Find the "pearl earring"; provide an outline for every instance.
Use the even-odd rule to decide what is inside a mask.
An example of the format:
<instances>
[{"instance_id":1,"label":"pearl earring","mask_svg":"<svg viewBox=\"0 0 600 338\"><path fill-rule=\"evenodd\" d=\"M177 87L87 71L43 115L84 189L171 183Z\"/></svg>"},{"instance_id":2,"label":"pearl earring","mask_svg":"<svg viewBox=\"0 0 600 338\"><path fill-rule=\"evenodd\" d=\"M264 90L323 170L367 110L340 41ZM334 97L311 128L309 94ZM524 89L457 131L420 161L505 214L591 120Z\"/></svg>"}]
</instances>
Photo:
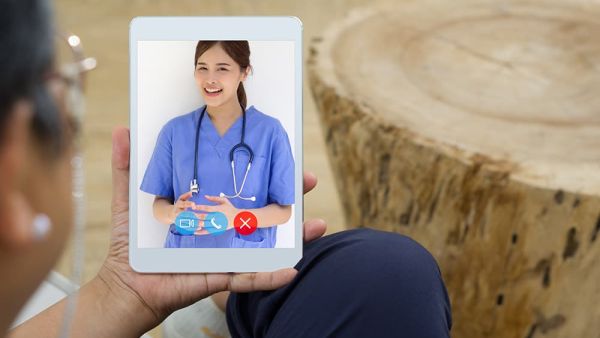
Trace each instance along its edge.
<instances>
[{"instance_id":1,"label":"pearl earring","mask_svg":"<svg viewBox=\"0 0 600 338\"><path fill-rule=\"evenodd\" d=\"M33 236L35 241L40 241L46 238L51 229L52 225L50 218L45 214L41 213L36 215L32 223Z\"/></svg>"}]
</instances>

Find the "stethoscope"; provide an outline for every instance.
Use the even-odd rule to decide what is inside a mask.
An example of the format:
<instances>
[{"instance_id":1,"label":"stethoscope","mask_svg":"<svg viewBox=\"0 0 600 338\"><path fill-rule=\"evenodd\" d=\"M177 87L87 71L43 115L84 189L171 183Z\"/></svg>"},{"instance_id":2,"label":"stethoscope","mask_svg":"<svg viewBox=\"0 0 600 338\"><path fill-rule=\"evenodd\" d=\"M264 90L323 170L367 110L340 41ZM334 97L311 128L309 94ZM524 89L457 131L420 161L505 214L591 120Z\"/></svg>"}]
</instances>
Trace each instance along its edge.
<instances>
[{"instance_id":1,"label":"stethoscope","mask_svg":"<svg viewBox=\"0 0 600 338\"><path fill-rule=\"evenodd\" d=\"M238 198L245 200L256 201L256 196L246 197L241 196L246 180L249 171L251 167L254 155L252 149L244 141L246 122L246 112L243 106L240 104L242 111L242 129L240 142L231 149L229 155L232 171L234 190L235 195L230 196L221 192L219 196L231 199L234 198ZM237 189L236 177L235 173L234 152L239 149L246 151L249 155L249 160L239 192ZM197 172L198 154L199 135L200 135L201 124L206 111L206 105L205 105L200 116L197 126L195 137L194 175L192 180L190 183L190 191L193 193L198 193L199 189L197 181L198 176Z\"/></svg>"}]
</instances>

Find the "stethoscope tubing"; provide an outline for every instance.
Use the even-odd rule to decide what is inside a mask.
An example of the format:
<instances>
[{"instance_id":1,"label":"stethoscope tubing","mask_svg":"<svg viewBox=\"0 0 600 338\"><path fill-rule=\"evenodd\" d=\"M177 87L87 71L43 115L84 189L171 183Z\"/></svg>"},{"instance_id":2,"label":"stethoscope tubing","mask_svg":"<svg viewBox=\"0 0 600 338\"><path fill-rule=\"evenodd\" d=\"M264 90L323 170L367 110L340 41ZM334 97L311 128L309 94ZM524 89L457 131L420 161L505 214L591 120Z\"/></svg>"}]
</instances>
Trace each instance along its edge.
<instances>
[{"instance_id":1,"label":"stethoscope tubing","mask_svg":"<svg viewBox=\"0 0 600 338\"><path fill-rule=\"evenodd\" d=\"M244 142L246 127L246 109L240 104L242 111L242 129L240 142L231 148L229 156L232 170L234 189L235 195L227 195L222 192L220 194L221 197L234 198L239 198L245 200L255 201L255 196L247 197L241 196L247 177L253 161L254 155L253 151L249 145ZM235 171L234 152L239 149L244 150L249 154L249 160L239 192L237 189L237 185ZM197 125L195 138L194 165L194 170L193 179L190 184L190 190L197 193L198 187L197 181L198 177L198 158L199 138L202 121L206 111L206 105L204 105Z\"/></svg>"}]
</instances>

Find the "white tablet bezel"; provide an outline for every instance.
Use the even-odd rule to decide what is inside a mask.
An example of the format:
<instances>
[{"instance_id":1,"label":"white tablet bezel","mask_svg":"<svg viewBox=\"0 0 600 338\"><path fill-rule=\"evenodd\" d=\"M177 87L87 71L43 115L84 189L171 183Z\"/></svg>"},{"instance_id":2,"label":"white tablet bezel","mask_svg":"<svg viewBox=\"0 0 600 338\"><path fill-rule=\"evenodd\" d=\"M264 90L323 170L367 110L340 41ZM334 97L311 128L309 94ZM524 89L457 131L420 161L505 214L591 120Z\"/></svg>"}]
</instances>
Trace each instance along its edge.
<instances>
[{"instance_id":1,"label":"white tablet bezel","mask_svg":"<svg viewBox=\"0 0 600 338\"><path fill-rule=\"evenodd\" d=\"M272 271L277 269L294 266L300 259L302 255L303 193L303 143L302 124L303 120L302 107L302 23L298 18L266 16L240 17L136 17L131 21L129 45L130 55L130 171L129 250L130 264L135 271L152 273L240 272ZM296 114L295 119L295 197L294 248L138 248L137 197L139 192L137 172L138 126L138 84L137 49L138 41L168 41L171 40L232 40L293 41L295 73L294 84ZM202 259L189 259L195 256Z\"/></svg>"}]
</instances>

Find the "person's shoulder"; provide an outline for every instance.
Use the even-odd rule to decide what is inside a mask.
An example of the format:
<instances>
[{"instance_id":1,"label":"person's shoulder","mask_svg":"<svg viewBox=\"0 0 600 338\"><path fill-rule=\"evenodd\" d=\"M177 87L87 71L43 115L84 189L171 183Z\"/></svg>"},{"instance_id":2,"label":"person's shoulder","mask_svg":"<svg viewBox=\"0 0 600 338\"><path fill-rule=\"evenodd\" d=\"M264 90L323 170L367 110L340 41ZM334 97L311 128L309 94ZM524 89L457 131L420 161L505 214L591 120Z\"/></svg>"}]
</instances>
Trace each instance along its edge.
<instances>
[{"instance_id":1,"label":"person's shoulder","mask_svg":"<svg viewBox=\"0 0 600 338\"><path fill-rule=\"evenodd\" d=\"M278 132L285 131L280 121L276 118L270 115L264 113L258 109L254 106L250 106L248 109L252 111L255 121L260 124L262 128L265 128L265 131L269 130Z\"/></svg>"},{"instance_id":2,"label":"person's shoulder","mask_svg":"<svg viewBox=\"0 0 600 338\"><path fill-rule=\"evenodd\" d=\"M178 115L172 118L166 122L163 128L164 131L173 131L174 129L178 129L180 126L187 125L191 122L193 123L194 122L194 118L198 110L199 109L197 109L187 113L179 115Z\"/></svg>"}]
</instances>

